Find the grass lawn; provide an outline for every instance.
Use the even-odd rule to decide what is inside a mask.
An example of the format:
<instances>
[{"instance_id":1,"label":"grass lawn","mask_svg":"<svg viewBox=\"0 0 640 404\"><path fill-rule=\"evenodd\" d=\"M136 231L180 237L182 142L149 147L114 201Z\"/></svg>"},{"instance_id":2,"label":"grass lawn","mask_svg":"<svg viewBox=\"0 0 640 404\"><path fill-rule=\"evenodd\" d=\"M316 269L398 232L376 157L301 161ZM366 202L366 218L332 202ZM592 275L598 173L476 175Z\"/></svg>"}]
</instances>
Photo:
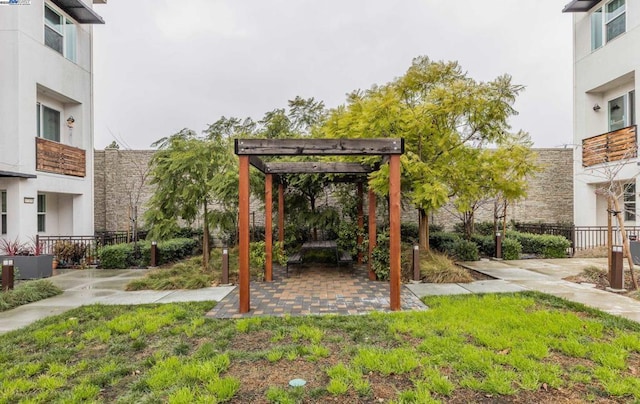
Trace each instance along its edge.
<instances>
[{"instance_id":1,"label":"grass lawn","mask_svg":"<svg viewBox=\"0 0 640 404\"><path fill-rule=\"evenodd\" d=\"M234 403L359 402L415 403L442 402L492 402L627 401L640 400L640 325L541 294L529 293L512 295L480 295L426 298L430 310L422 312L379 313L363 316L342 316L259 318L232 321L204 319L203 314L214 306L214 302L135 306L86 306L0 337L0 402L58 402L195 403L230 402ZM290 388L287 381L298 377L308 381L304 387Z\"/></svg>"}]
</instances>

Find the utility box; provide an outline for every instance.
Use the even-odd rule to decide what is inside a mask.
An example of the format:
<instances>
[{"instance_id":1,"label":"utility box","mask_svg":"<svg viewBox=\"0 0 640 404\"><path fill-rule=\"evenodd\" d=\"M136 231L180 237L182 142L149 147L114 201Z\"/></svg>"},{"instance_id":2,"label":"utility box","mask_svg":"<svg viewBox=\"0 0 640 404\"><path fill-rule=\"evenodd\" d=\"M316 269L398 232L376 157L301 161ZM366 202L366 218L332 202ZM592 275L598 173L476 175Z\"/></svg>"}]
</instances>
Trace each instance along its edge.
<instances>
[{"instance_id":1,"label":"utility box","mask_svg":"<svg viewBox=\"0 0 640 404\"><path fill-rule=\"evenodd\" d=\"M630 254L631 254L634 265L640 265L640 241L635 240L630 237L629 245L630 247Z\"/></svg>"}]
</instances>

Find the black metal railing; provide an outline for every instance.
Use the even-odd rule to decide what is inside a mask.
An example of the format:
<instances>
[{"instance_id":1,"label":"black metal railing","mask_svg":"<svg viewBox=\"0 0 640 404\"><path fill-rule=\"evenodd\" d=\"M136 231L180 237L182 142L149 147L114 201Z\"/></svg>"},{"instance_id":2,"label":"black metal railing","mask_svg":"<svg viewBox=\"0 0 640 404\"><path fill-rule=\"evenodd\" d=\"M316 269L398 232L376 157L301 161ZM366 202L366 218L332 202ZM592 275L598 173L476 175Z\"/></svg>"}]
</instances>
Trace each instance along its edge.
<instances>
[{"instance_id":1,"label":"black metal railing","mask_svg":"<svg viewBox=\"0 0 640 404\"><path fill-rule=\"evenodd\" d=\"M91 236L36 236L36 243L39 247L39 254L49 254L53 255L60 261L62 265L93 265L97 263L98 249L103 246L126 243L137 241L144 240L146 236L146 232L138 232L136 241L130 232L102 232Z\"/></svg>"}]
</instances>

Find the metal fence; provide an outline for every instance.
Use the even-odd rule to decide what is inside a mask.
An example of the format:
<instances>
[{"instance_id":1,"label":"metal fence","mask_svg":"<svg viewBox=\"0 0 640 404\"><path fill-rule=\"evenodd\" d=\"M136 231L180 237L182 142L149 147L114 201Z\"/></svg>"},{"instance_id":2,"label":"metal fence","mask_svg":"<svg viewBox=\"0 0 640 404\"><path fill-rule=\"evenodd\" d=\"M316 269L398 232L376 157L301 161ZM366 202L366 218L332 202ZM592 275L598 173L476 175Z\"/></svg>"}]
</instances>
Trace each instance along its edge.
<instances>
[{"instance_id":1,"label":"metal fence","mask_svg":"<svg viewBox=\"0 0 640 404\"><path fill-rule=\"evenodd\" d=\"M90 236L36 236L36 245L38 245L40 250L40 254L50 254L56 256L63 265L93 265L97 263L97 252L99 248L103 246L133 242L134 240L131 233L127 232L105 232ZM138 232L137 241L142 240L146 237L146 232Z\"/></svg>"},{"instance_id":2,"label":"metal fence","mask_svg":"<svg viewBox=\"0 0 640 404\"><path fill-rule=\"evenodd\" d=\"M608 226L583 226L561 225L535 224L514 224L517 231L539 234L547 234L563 236L569 240L571 244L571 254L573 255L577 251L588 249L600 246L607 246ZM640 237L640 226L624 226L628 236ZM612 236L613 244L622 244L622 239L621 231L618 228L614 227Z\"/></svg>"}]
</instances>

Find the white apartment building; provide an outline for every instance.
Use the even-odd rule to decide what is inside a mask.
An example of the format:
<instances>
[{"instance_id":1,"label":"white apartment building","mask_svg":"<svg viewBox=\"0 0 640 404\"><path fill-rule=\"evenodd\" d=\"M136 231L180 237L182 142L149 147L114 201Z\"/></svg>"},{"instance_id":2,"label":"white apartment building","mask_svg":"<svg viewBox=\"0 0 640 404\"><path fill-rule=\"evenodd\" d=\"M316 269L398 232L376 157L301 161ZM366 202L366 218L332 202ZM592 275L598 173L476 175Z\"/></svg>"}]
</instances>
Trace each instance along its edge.
<instances>
[{"instance_id":1,"label":"white apartment building","mask_svg":"<svg viewBox=\"0 0 640 404\"><path fill-rule=\"evenodd\" d=\"M636 73L640 73L640 0L573 0L562 10L573 14L573 41L574 107L573 120L575 149L574 162L574 223L579 226L602 226L607 224L607 199L595 192L611 179L622 186L620 201L626 225L640 225L640 207L637 202L640 185L637 178L640 171L637 155L637 138L636 121L638 114L636 98Z\"/></svg>"},{"instance_id":2,"label":"white apartment building","mask_svg":"<svg viewBox=\"0 0 640 404\"><path fill-rule=\"evenodd\" d=\"M84 0L2 0L0 4L0 176L1 214L0 237L10 239L20 238L24 241L36 235L90 235L94 234L93 211L93 66L92 24L103 24L103 19ZM106 3L102 0L93 3Z\"/></svg>"}]
</instances>

